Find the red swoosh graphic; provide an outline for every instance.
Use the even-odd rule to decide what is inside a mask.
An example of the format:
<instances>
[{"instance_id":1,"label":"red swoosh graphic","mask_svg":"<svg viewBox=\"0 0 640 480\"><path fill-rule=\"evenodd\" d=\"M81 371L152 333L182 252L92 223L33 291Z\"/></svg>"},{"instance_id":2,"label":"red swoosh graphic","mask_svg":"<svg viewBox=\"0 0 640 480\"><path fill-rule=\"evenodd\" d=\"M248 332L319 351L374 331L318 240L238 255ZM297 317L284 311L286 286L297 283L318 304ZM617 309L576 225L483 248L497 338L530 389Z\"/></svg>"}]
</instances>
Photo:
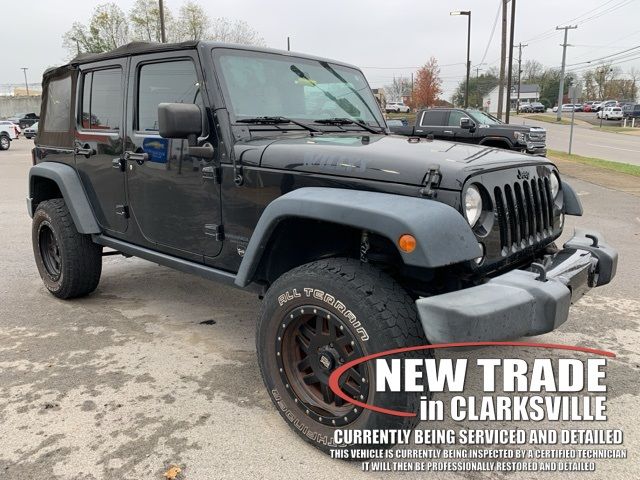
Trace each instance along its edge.
<instances>
[{"instance_id":1,"label":"red swoosh graphic","mask_svg":"<svg viewBox=\"0 0 640 480\"><path fill-rule=\"evenodd\" d=\"M430 350L461 347L484 346L503 346L526 347L561 350L574 351L615 358L616 354L612 352L585 347L557 344L552 344L525 342L496 342L487 341L483 342L465 342L427 345L407 347L389 350L374 354L368 355L346 363L332 372L329 379L329 386L336 395L348 402L359 407L377 412L400 417L415 417L418 413L388 409L355 400L342 391L339 385L339 379L346 371L355 366L368 361L378 358L406 352L421 350Z\"/></svg>"}]
</instances>

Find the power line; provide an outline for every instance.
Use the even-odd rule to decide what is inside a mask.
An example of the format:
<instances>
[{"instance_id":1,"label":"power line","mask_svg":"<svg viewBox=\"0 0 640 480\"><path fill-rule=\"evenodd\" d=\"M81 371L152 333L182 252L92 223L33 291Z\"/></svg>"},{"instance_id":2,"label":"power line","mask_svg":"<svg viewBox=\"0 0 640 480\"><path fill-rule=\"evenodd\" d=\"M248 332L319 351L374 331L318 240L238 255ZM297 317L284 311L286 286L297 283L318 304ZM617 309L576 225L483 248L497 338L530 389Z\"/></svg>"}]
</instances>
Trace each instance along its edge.
<instances>
[{"instance_id":1,"label":"power line","mask_svg":"<svg viewBox=\"0 0 640 480\"><path fill-rule=\"evenodd\" d=\"M591 62L595 62L601 60L606 59L617 56L636 49L640 48L640 45L638 45L616 53L613 53L609 55L590 60L568 65L566 66L574 66L591 63Z\"/></svg>"},{"instance_id":2,"label":"power line","mask_svg":"<svg viewBox=\"0 0 640 480\"><path fill-rule=\"evenodd\" d=\"M502 9L502 0L499 0L498 4L498 8L496 14L492 28L489 39L486 46L484 53L481 60L479 64L483 64L485 60L493 38L500 14L500 13Z\"/></svg>"}]
</instances>

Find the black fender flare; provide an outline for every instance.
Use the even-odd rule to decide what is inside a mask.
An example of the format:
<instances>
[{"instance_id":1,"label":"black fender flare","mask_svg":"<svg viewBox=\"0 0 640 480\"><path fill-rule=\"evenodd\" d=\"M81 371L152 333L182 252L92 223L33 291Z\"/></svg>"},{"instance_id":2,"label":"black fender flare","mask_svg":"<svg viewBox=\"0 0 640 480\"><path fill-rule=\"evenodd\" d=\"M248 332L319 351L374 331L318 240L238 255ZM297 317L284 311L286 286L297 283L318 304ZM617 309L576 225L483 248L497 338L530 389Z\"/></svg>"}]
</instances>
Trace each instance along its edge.
<instances>
[{"instance_id":1,"label":"black fender flare","mask_svg":"<svg viewBox=\"0 0 640 480\"><path fill-rule=\"evenodd\" d=\"M499 141L505 143L506 143L509 148L513 148L513 142L509 139L507 137L497 136L488 136L479 141L479 145L483 145L488 142L493 141Z\"/></svg>"},{"instance_id":2,"label":"black fender flare","mask_svg":"<svg viewBox=\"0 0 640 480\"><path fill-rule=\"evenodd\" d=\"M583 216L583 208L580 200L574 189L566 182L563 180L561 180L561 187L563 194L563 212L568 215L577 216Z\"/></svg>"},{"instance_id":3,"label":"black fender flare","mask_svg":"<svg viewBox=\"0 0 640 480\"><path fill-rule=\"evenodd\" d=\"M79 177L75 169L67 164L52 162L44 162L32 167L29 172L29 187L28 212L32 218L35 210L33 203L35 179L39 177L48 179L54 181L57 185L66 203L78 232L84 234L95 234L102 233L94 214Z\"/></svg>"},{"instance_id":4,"label":"black fender flare","mask_svg":"<svg viewBox=\"0 0 640 480\"><path fill-rule=\"evenodd\" d=\"M319 187L305 187L290 192L271 202L262 214L248 244L235 280L236 285L244 287L251 283L272 233L283 219L295 217L327 221L366 230L386 237L395 245L402 234L412 234L417 240L417 247L412 253L399 252L406 265L434 268L471 260L482 254L476 238L462 214L450 206L434 200L377 192Z\"/></svg>"}]
</instances>

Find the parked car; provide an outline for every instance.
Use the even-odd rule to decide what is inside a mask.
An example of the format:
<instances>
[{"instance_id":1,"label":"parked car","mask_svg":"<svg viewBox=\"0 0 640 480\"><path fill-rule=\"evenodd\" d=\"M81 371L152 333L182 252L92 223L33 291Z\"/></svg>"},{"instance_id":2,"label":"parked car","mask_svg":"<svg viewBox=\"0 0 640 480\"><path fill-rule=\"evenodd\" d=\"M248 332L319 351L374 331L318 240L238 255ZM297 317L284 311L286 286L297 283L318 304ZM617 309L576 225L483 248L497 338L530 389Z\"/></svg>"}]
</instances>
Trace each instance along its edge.
<instances>
[{"instance_id":1,"label":"parked car","mask_svg":"<svg viewBox=\"0 0 640 480\"><path fill-rule=\"evenodd\" d=\"M414 137L430 137L464 143L470 143L519 151L542 156L546 155L546 132L544 128L513 124L506 124L486 112L471 109L443 108L422 109L416 113L416 126L389 126L392 133Z\"/></svg>"},{"instance_id":2,"label":"parked car","mask_svg":"<svg viewBox=\"0 0 640 480\"><path fill-rule=\"evenodd\" d=\"M598 112L601 108L602 102L596 101L591 105L591 111L596 112Z\"/></svg>"},{"instance_id":3,"label":"parked car","mask_svg":"<svg viewBox=\"0 0 640 480\"><path fill-rule=\"evenodd\" d=\"M623 107L622 106L623 113L623 117L626 118L640 118L640 104L628 104Z\"/></svg>"},{"instance_id":4,"label":"parked car","mask_svg":"<svg viewBox=\"0 0 640 480\"><path fill-rule=\"evenodd\" d=\"M327 453L350 446L333 442L335 430L414 429L420 415L386 415L360 408L360 404L413 413L426 392L402 394L376 390L373 364L361 361L366 354L438 343L505 340L550 332L567 321L571 305L592 288L607 284L616 275L617 253L597 232L582 229L563 237L565 215L583 215L580 198L550 160L489 147L488 141L479 146L390 135L376 100L361 70L342 62L256 47L194 41L175 44L131 43L108 53L82 55L63 67L47 69L43 79L43 124L36 139L28 182L28 206L35 263L45 288L56 298L69 299L90 294L100 283L104 247L255 293L262 302L255 332L258 366L267 391L282 419L305 441ZM452 109L438 111L449 119L460 117L452 126L470 133L494 129L525 150L537 129L499 123L481 112ZM77 123L86 112L98 122ZM345 393L335 396L330 376ZM127 289L145 288L143 280L129 284ZM38 297L39 308L47 310L46 299ZM331 376L342 365L344 376Z\"/></svg>"},{"instance_id":5,"label":"parked car","mask_svg":"<svg viewBox=\"0 0 640 480\"><path fill-rule=\"evenodd\" d=\"M8 125L6 124L0 124L0 150L8 150L11 145L11 141L17 138L17 133L15 128L12 123Z\"/></svg>"},{"instance_id":6,"label":"parked car","mask_svg":"<svg viewBox=\"0 0 640 480\"><path fill-rule=\"evenodd\" d=\"M17 113L12 116L7 118L6 120L13 123L17 125L19 125L20 119L21 119L27 114L25 113Z\"/></svg>"},{"instance_id":7,"label":"parked car","mask_svg":"<svg viewBox=\"0 0 640 480\"><path fill-rule=\"evenodd\" d=\"M38 121L39 120L39 116L34 113L28 113L22 118L21 118L19 122L20 128L24 129L32 125Z\"/></svg>"},{"instance_id":8,"label":"parked car","mask_svg":"<svg viewBox=\"0 0 640 480\"><path fill-rule=\"evenodd\" d=\"M33 138L37 135L38 131L38 122L37 122L32 125L24 130L24 134L27 139L29 139Z\"/></svg>"},{"instance_id":9,"label":"parked car","mask_svg":"<svg viewBox=\"0 0 640 480\"><path fill-rule=\"evenodd\" d=\"M410 107L406 105L402 102L391 102L387 103L385 108L386 112L405 113L411 112L410 111Z\"/></svg>"},{"instance_id":10,"label":"parked car","mask_svg":"<svg viewBox=\"0 0 640 480\"><path fill-rule=\"evenodd\" d=\"M583 104L573 104L573 111L576 112L583 112Z\"/></svg>"},{"instance_id":11,"label":"parked car","mask_svg":"<svg viewBox=\"0 0 640 480\"><path fill-rule=\"evenodd\" d=\"M528 103L524 103L520 105L518 109L520 113L533 113L533 110L530 104Z\"/></svg>"},{"instance_id":12,"label":"parked car","mask_svg":"<svg viewBox=\"0 0 640 480\"><path fill-rule=\"evenodd\" d=\"M609 101L603 101L599 106L599 110L598 108L597 112L604 110L606 108L611 107L615 107L619 106L617 101L615 100L607 100Z\"/></svg>"},{"instance_id":13,"label":"parked car","mask_svg":"<svg viewBox=\"0 0 640 480\"><path fill-rule=\"evenodd\" d=\"M531 102L530 105L531 111L534 113L543 113L546 111L546 107L540 102Z\"/></svg>"},{"instance_id":14,"label":"parked car","mask_svg":"<svg viewBox=\"0 0 640 480\"><path fill-rule=\"evenodd\" d=\"M18 125L8 120L2 120L4 121L0 121L0 125L3 125L13 127L16 135L17 139L22 132L22 131Z\"/></svg>"},{"instance_id":15,"label":"parked car","mask_svg":"<svg viewBox=\"0 0 640 480\"><path fill-rule=\"evenodd\" d=\"M602 118L606 120L619 120L623 118L622 108L618 107L606 107L597 113L597 118Z\"/></svg>"}]
</instances>

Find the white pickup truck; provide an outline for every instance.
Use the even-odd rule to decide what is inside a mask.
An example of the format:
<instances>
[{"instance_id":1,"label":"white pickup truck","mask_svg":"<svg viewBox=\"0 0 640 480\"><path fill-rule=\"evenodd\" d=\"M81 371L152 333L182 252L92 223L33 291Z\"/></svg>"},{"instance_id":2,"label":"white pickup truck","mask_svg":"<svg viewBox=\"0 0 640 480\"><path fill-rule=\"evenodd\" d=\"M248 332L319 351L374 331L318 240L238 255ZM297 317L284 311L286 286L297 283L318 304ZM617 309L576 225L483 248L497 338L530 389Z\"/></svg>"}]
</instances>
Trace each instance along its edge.
<instances>
[{"instance_id":1,"label":"white pickup truck","mask_svg":"<svg viewBox=\"0 0 640 480\"><path fill-rule=\"evenodd\" d=\"M0 150L9 150L11 143L11 141L17 138L16 129L11 125L4 124L0 124Z\"/></svg>"}]
</instances>

